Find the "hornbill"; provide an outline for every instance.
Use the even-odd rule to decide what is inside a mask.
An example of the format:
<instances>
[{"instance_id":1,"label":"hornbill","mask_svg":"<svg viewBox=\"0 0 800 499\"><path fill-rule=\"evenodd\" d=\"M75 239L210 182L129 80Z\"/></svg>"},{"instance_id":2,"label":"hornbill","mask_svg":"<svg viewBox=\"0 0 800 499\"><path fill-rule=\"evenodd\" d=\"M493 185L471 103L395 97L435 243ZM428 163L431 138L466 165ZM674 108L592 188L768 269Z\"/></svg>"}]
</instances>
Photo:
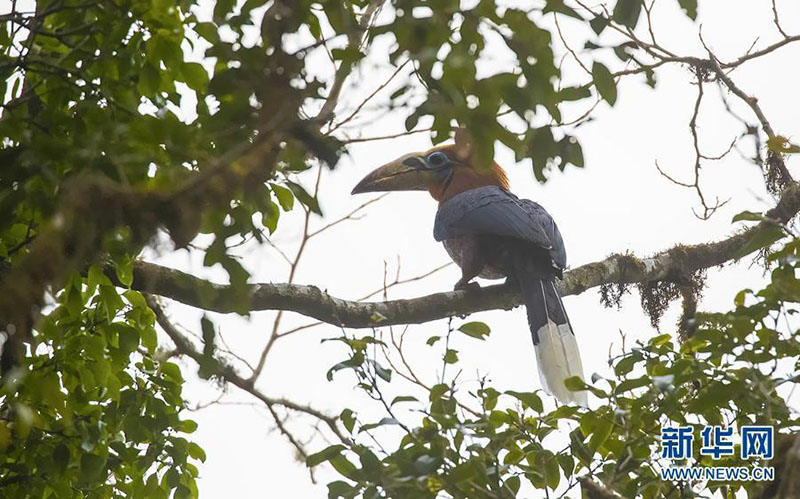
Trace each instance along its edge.
<instances>
[{"instance_id":1,"label":"hornbill","mask_svg":"<svg viewBox=\"0 0 800 499\"><path fill-rule=\"evenodd\" d=\"M427 190L439 204L434 226L434 239L442 242L448 254L461 269L462 275L455 285L456 290L479 286L470 282L473 278L499 279L504 277L518 286L526 306L542 387L563 403L575 402L587 406L587 391L569 391L563 381L572 376L583 378L583 369L576 340L554 280L561 277L566 264L566 253L561 234L553 218L536 202L519 198L510 192L506 174L497 163L482 167L476 163L471 137L465 129L458 129L455 135L455 144L435 147L425 152L407 154L371 172L356 185L352 193L384 191Z\"/></svg>"}]
</instances>

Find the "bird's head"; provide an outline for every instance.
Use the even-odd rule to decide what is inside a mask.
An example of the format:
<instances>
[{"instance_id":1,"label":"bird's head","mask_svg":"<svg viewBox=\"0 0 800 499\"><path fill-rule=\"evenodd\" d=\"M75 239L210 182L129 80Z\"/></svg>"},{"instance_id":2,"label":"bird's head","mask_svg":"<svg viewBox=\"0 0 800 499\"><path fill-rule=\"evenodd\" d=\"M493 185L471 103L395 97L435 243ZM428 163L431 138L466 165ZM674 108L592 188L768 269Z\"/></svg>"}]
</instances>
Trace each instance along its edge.
<instances>
[{"instance_id":1,"label":"bird's head","mask_svg":"<svg viewBox=\"0 0 800 499\"><path fill-rule=\"evenodd\" d=\"M368 192L426 190L438 201L443 201L463 191L487 185L495 185L508 190L508 182L505 172L495 163L482 168L475 164L471 136L463 129L458 129L455 134L455 144L438 146L423 152L406 154L374 170L362 179L353 189L352 194Z\"/></svg>"}]
</instances>

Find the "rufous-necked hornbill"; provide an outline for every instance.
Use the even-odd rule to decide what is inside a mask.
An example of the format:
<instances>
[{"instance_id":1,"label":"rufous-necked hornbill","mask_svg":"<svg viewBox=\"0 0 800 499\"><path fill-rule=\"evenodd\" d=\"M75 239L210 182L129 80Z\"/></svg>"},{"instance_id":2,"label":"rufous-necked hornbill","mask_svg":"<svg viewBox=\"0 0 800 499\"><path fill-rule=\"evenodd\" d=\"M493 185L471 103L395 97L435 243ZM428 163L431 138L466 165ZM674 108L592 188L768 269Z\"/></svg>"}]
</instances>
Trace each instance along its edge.
<instances>
[{"instance_id":1,"label":"rufous-necked hornbill","mask_svg":"<svg viewBox=\"0 0 800 499\"><path fill-rule=\"evenodd\" d=\"M455 133L455 144L435 147L425 152L407 154L371 172L354 187L352 194L379 191L427 190L439 204L434 227L434 238L443 243L449 255L461 268L462 276L455 286L457 290L479 285L469 282L476 277L499 279L504 277L519 286L527 311L528 321L533 339L541 382L544 388L564 403L576 402L581 405L587 405L586 391L569 391L563 381L572 376L584 377L578 346L555 283L566 267L566 254L561 234L554 220L538 203L525 199L520 199L510 192L506 173L495 163L483 166L476 163L471 137L467 131L460 129Z\"/></svg>"}]
</instances>

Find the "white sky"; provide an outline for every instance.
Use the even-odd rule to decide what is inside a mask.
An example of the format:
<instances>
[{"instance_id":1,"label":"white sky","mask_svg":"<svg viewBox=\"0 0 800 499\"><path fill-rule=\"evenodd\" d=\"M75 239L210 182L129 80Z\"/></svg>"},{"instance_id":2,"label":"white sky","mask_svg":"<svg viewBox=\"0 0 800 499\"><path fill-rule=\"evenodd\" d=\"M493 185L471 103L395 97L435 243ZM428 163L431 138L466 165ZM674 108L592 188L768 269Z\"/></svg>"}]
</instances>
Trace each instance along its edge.
<instances>
[{"instance_id":1,"label":"white sky","mask_svg":"<svg viewBox=\"0 0 800 499\"><path fill-rule=\"evenodd\" d=\"M721 238L736 230L730 219L742 210L762 211L773 205L757 168L733 153L718 163L706 163L701 180L707 197L731 200L709 221L699 221L690 210L699 205L694 191L673 185L657 173L654 162L679 179L690 180L694 156L688 125L696 96L689 70L679 66L667 66L657 72L659 84L655 92L642 84L643 77L630 77L619 84L619 100L613 109L602 103L594 112L595 120L575 131L583 146L587 167L554 174L545 185L535 182L528 162L516 166L509 151L498 149L496 159L508 171L514 193L540 202L556 219L563 233L571 267L603 259L611 253L630 251L642 257L678 244L699 243ZM385 261L393 274L398 257L402 263L401 276L415 276L449 260L444 250L431 236L436 203L423 193L395 193L368 208L365 218L341 224L310 242L295 282L315 285L340 298L355 298L381 286ZM306 468L295 461L293 449L272 425L264 410L248 405L214 405L189 415L201 425L193 437L206 450L209 459L201 467L200 490L203 497L327 497L325 484L336 475L320 467L318 485L311 485ZM276 344L257 387L273 397L283 396L338 414L345 406L360 409L365 416L381 414L372 403L353 389L354 377L342 372L329 383L324 376L330 366L346 357L340 344L319 341L340 334L334 327L322 326L292 336ZM475 314L466 320L484 320L494 332L485 343L455 334L452 346L459 350L465 386L475 388L476 371L488 375L496 388L529 391L539 388L532 345L523 309ZM596 289L564 299L582 352L587 379L593 373L608 374L607 355L624 331L630 341L656 335L640 308L638 293L626 296L621 310L603 308ZM731 74L742 89L756 96L777 132L797 140L800 105L795 97L800 46L789 46L776 54L747 64ZM742 55L757 37L759 47L777 40L769 3L740 0L700 0L700 16L705 40L723 61ZM393 140L354 144L334 172L325 172L320 200L326 218L311 222L318 227L346 213L370 197L350 197L351 187L371 169L404 153L430 148L429 137L423 133ZM707 310L728 310L737 291L746 287L758 288L764 281L761 269L747 261L709 272L701 307ZM233 350L255 363L271 329L274 313L262 312L245 319L232 315L213 315ZM710 156L723 152L742 127L724 112L717 90L708 84L698 127L703 151ZM703 55L694 27L677 9L677 1L658 0L654 13L655 31L661 44L680 54ZM439 375L441 344L434 350L424 344L429 335L446 333L445 320L410 328L407 341L410 359L427 381ZM248 246L240 253L255 282L284 282L287 266L272 248L266 246ZM388 72L382 47L376 47L380 68L366 64L342 99L344 112L380 84ZM391 289L390 298L413 297L451 289L460 272L453 266L423 281ZM159 256L157 262L221 281L227 277L219 268L203 269L201 255L180 251ZM299 209L284 217L272 241L292 255L301 233ZM391 113L354 130L354 135L373 136L402 132L403 116ZM195 379L196 366L188 362L186 396L190 401L205 402L218 397L218 386ZM778 1L786 31L800 33L800 5L790 0ZM168 305L174 321L198 331L199 312L177 304ZM576 50L583 46L582 32L566 19L562 25ZM673 332L679 309L675 304L662 321L663 332ZM291 312L284 315L283 330L310 321ZM225 402L253 402L249 396L231 388ZM303 435L309 435L307 418L296 418L289 424ZM585 76L569 62L564 69L569 78L585 81ZM481 69L492 73L504 61L498 60ZM751 113L737 104L738 113L755 123ZM330 72L330 64L320 58L319 72ZM301 179L309 187L314 178L305 174ZM749 142L743 143L745 153L753 152ZM311 446L318 450L325 445L319 440ZM619 68L612 56L604 60Z\"/></svg>"}]
</instances>

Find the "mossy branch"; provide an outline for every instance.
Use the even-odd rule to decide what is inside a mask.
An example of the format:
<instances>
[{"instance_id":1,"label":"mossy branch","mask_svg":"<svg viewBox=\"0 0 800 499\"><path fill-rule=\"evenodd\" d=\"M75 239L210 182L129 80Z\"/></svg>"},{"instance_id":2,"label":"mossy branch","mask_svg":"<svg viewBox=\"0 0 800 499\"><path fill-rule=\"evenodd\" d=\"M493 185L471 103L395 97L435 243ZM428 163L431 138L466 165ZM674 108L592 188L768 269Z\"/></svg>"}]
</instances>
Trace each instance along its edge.
<instances>
[{"instance_id":1,"label":"mossy branch","mask_svg":"<svg viewBox=\"0 0 800 499\"><path fill-rule=\"evenodd\" d=\"M245 308L250 311L271 310L293 311L338 326L356 328L421 323L453 316L462 316L481 311L497 309L510 309L522 303L516 287L503 284L489 286L476 290L441 292L417 298L376 302L360 302L336 298L315 286L265 283L251 285L245 306L235 299L236 293L229 286L212 283L183 272L139 260L134 267L134 289L170 298L191 306L223 313L233 312ZM679 245L648 258L639 258L629 255L613 255L602 261L586 264L566 272L559 285L563 295L575 295L595 287L608 284L652 283L662 281L679 281L696 272L741 258L773 242L769 236L778 225L788 223L800 210L800 184L793 184L784 191L778 204L765 214L765 221L720 241L695 245Z\"/></svg>"}]
</instances>

